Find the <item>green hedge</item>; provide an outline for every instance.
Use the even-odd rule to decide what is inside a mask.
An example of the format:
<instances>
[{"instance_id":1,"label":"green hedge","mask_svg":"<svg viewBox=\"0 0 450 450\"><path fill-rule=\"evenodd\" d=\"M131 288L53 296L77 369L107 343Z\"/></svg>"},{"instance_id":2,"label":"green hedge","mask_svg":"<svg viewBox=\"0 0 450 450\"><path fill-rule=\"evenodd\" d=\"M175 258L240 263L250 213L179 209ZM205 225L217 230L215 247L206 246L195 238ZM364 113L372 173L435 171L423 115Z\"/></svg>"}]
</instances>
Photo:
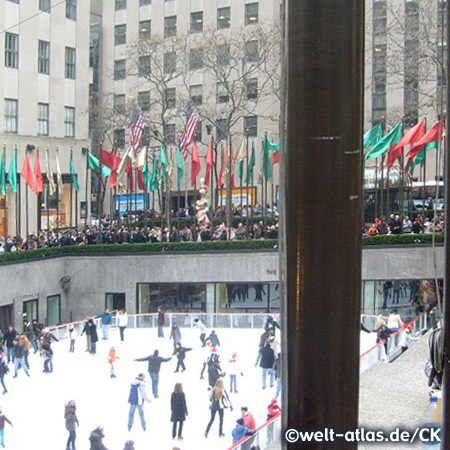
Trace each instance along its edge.
<instances>
[{"instance_id":1,"label":"green hedge","mask_svg":"<svg viewBox=\"0 0 450 450\"><path fill-rule=\"evenodd\" d=\"M45 259L46 257L50 257L64 255L101 255L130 254L137 253L144 254L168 252L196 252L219 251L257 250L266 249L275 249L278 245L278 240L245 240L223 241L188 242L150 243L143 244L91 245L55 247L56 248L44 248L30 251L6 253L0 255L0 263L29 260ZM432 243L432 234L402 234L397 235L364 236L362 240L363 246L419 245ZM436 234L436 243L444 243L444 234Z\"/></svg>"}]
</instances>

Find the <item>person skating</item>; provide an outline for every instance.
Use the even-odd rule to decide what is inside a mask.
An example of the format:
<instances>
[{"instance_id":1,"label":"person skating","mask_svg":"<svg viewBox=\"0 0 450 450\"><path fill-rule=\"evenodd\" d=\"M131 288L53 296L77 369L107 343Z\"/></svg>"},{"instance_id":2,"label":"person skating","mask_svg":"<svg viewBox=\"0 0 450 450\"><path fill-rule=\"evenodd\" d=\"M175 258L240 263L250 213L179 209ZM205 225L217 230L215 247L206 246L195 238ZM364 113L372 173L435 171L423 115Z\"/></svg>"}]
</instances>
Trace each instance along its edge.
<instances>
[{"instance_id":1,"label":"person skating","mask_svg":"<svg viewBox=\"0 0 450 450\"><path fill-rule=\"evenodd\" d=\"M82 332L81 331L81 336L83 336L83 334L86 334L86 352L87 352L91 353L92 349L91 336L91 328L90 324L89 319L84 322L84 326Z\"/></svg>"},{"instance_id":2,"label":"person skating","mask_svg":"<svg viewBox=\"0 0 450 450\"><path fill-rule=\"evenodd\" d=\"M25 334L21 334L20 336L19 334L19 343L23 346L24 352L24 358L25 364L28 370L30 369L29 358L30 341L29 340Z\"/></svg>"},{"instance_id":3,"label":"person skating","mask_svg":"<svg viewBox=\"0 0 450 450\"><path fill-rule=\"evenodd\" d=\"M108 450L102 442L104 437L104 431L102 427L97 427L96 429L92 431L89 438L90 444L90 450Z\"/></svg>"},{"instance_id":4,"label":"person skating","mask_svg":"<svg viewBox=\"0 0 450 450\"><path fill-rule=\"evenodd\" d=\"M185 357L187 352L193 349L189 348L182 347L181 343L178 343L175 348L175 352L177 359L177 364L176 368L175 373L179 372L180 367L182 370L180 371L184 372L186 369L184 362Z\"/></svg>"},{"instance_id":5,"label":"person skating","mask_svg":"<svg viewBox=\"0 0 450 450\"><path fill-rule=\"evenodd\" d=\"M4 415L2 410L0 407L0 446L3 448L5 448L5 441L4 436L5 422L9 423L11 426L12 428L13 426L13 425L11 421Z\"/></svg>"},{"instance_id":6,"label":"person skating","mask_svg":"<svg viewBox=\"0 0 450 450\"><path fill-rule=\"evenodd\" d=\"M76 430L76 426L80 426L78 420L76 413L76 405L74 400L70 400L65 406L64 419L65 417L65 426L68 432L69 430L69 435L66 446L66 450L75 450Z\"/></svg>"},{"instance_id":7,"label":"person skating","mask_svg":"<svg viewBox=\"0 0 450 450\"><path fill-rule=\"evenodd\" d=\"M125 443L125 445L123 450L135 450L134 443L135 442L131 440L127 440Z\"/></svg>"},{"instance_id":8,"label":"person skating","mask_svg":"<svg viewBox=\"0 0 450 450\"><path fill-rule=\"evenodd\" d=\"M174 322L171 329L171 333L169 339L173 339L174 352L173 353L175 356L175 351L177 344L181 342L181 331L176 322Z\"/></svg>"},{"instance_id":9,"label":"person skating","mask_svg":"<svg viewBox=\"0 0 450 450\"><path fill-rule=\"evenodd\" d=\"M123 344L124 341L124 336L125 330L128 324L128 315L124 308L119 311L118 318L118 324L120 335L120 339Z\"/></svg>"},{"instance_id":10,"label":"person skating","mask_svg":"<svg viewBox=\"0 0 450 450\"><path fill-rule=\"evenodd\" d=\"M150 377L152 381L152 391L155 398L158 398L159 370L160 372L161 363L169 361L173 358L170 357L166 358L159 356L159 351L155 350L153 355L143 358L135 359L135 361L148 361L148 370Z\"/></svg>"},{"instance_id":11,"label":"person skating","mask_svg":"<svg viewBox=\"0 0 450 450\"><path fill-rule=\"evenodd\" d=\"M194 327L195 327L199 330L200 334L200 339L202 343L202 347L205 347L206 345L205 336L206 338L206 330L207 330L205 325L200 319L196 318L195 320L194 318Z\"/></svg>"},{"instance_id":12,"label":"person skating","mask_svg":"<svg viewBox=\"0 0 450 450\"><path fill-rule=\"evenodd\" d=\"M171 421L173 422L172 435L173 440L178 435L178 440L182 440L184 438L182 436L183 424L188 414L185 395L183 391L181 383L176 383L175 386L174 391L171 396ZM177 424L178 426L178 434L177 432Z\"/></svg>"},{"instance_id":13,"label":"person skating","mask_svg":"<svg viewBox=\"0 0 450 450\"><path fill-rule=\"evenodd\" d=\"M68 331L66 336L70 341L70 345L69 352L74 352L75 346L75 339L76 339L78 335L73 325L71 325L70 327L69 325Z\"/></svg>"},{"instance_id":14,"label":"person skating","mask_svg":"<svg viewBox=\"0 0 450 450\"><path fill-rule=\"evenodd\" d=\"M164 335L163 328L165 325L165 312L162 307L158 307L158 316L157 320L158 326L158 338L164 338Z\"/></svg>"},{"instance_id":15,"label":"person skating","mask_svg":"<svg viewBox=\"0 0 450 450\"><path fill-rule=\"evenodd\" d=\"M211 365L215 362L219 362L219 355L216 348L215 347L211 348L210 353L207 358L203 363L202 370L201 369L200 379L204 379L204 372L206 367L209 371L209 369Z\"/></svg>"},{"instance_id":16,"label":"person skating","mask_svg":"<svg viewBox=\"0 0 450 450\"><path fill-rule=\"evenodd\" d=\"M51 342L54 341L58 342L59 340L51 333L49 328L45 328L41 339L41 348L46 352L46 356L48 356L47 367L47 372L51 373L52 371L53 373L53 351L51 346Z\"/></svg>"},{"instance_id":17,"label":"person skating","mask_svg":"<svg viewBox=\"0 0 450 450\"><path fill-rule=\"evenodd\" d=\"M6 342L7 355L7 359L8 365L10 362L14 362L13 350L14 344L14 340L18 334L18 333L14 328L12 325L9 325L4 337Z\"/></svg>"},{"instance_id":18,"label":"person skating","mask_svg":"<svg viewBox=\"0 0 450 450\"><path fill-rule=\"evenodd\" d=\"M267 340L266 343L261 352L261 357L260 366L262 369L263 389L266 389L266 382L267 374L269 374L270 380L270 387L273 387L274 381L274 372L272 368L275 361L275 354L270 344L270 340Z\"/></svg>"},{"instance_id":19,"label":"person skating","mask_svg":"<svg viewBox=\"0 0 450 450\"><path fill-rule=\"evenodd\" d=\"M88 331L86 331L87 336L89 332L90 339L89 340L91 345L90 349L90 353L92 354L96 354L96 344L98 341L97 327L94 322L93 319L89 319L87 325Z\"/></svg>"},{"instance_id":20,"label":"person skating","mask_svg":"<svg viewBox=\"0 0 450 450\"><path fill-rule=\"evenodd\" d=\"M227 371L230 377L230 393L238 393L237 388L237 374L240 373L242 377L243 376L243 372L239 370L237 360L237 353L236 355L235 353L231 355L231 359L228 362L228 366Z\"/></svg>"},{"instance_id":21,"label":"person skating","mask_svg":"<svg viewBox=\"0 0 450 450\"><path fill-rule=\"evenodd\" d=\"M42 331L44 328L44 324L40 323L35 319L32 320L33 334L34 334L33 339L31 342L32 346L34 350L34 354L36 354L39 350L39 343L42 335Z\"/></svg>"},{"instance_id":22,"label":"person skating","mask_svg":"<svg viewBox=\"0 0 450 450\"><path fill-rule=\"evenodd\" d=\"M142 373L140 373L131 384L128 402L130 403L129 415L128 424L128 429L130 432L133 425L134 417L136 409L138 409L142 427L145 432L146 428L146 425L143 407L144 402L146 401L150 403L152 401L147 397L145 380L145 375Z\"/></svg>"},{"instance_id":23,"label":"person skating","mask_svg":"<svg viewBox=\"0 0 450 450\"><path fill-rule=\"evenodd\" d=\"M8 392L6 386L4 382L4 379L5 375L9 372L9 368L4 358L3 353L0 353L0 382L3 388L3 394L5 394Z\"/></svg>"},{"instance_id":24,"label":"person skating","mask_svg":"<svg viewBox=\"0 0 450 450\"><path fill-rule=\"evenodd\" d=\"M112 323L112 315L111 310L107 309L102 313L100 314L95 317L96 319L100 318L101 320L102 328L103 340L108 340L109 338L109 329Z\"/></svg>"},{"instance_id":25,"label":"person skating","mask_svg":"<svg viewBox=\"0 0 450 450\"><path fill-rule=\"evenodd\" d=\"M210 408L211 410L211 417L206 429L205 433L205 437L208 437L209 432L214 420L217 413L219 414L219 437L224 437L223 431L224 407L229 407L232 412L233 408L225 389L223 384L223 380L219 379L216 383L213 389L210 394L210 398L211 404Z\"/></svg>"},{"instance_id":26,"label":"person skating","mask_svg":"<svg viewBox=\"0 0 450 450\"><path fill-rule=\"evenodd\" d=\"M226 372L222 372L220 366L220 362L216 359L210 366L208 370L208 379L209 385L212 389L216 384L216 383L220 377L224 377Z\"/></svg>"},{"instance_id":27,"label":"person skating","mask_svg":"<svg viewBox=\"0 0 450 450\"><path fill-rule=\"evenodd\" d=\"M30 376L28 372L28 370L27 366L25 362L24 352L24 348L22 344L20 343L18 339L14 339L13 343L14 347L13 346L14 364L14 372L15 370L14 378L17 378L19 368L22 367L28 377Z\"/></svg>"},{"instance_id":28,"label":"person skating","mask_svg":"<svg viewBox=\"0 0 450 450\"><path fill-rule=\"evenodd\" d=\"M116 352L115 347L111 347L111 348L108 355L108 362L110 365L110 377L112 378L116 378L116 376L114 372L114 366L116 359L120 359L119 356L116 355Z\"/></svg>"},{"instance_id":29,"label":"person skating","mask_svg":"<svg viewBox=\"0 0 450 450\"><path fill-rule=\"evenodd\" d=\"M205 339L206 344L209 342L211 342L211 346L216 348L219 347L220 347L220 341L218 336L215 331L216 330L212 330L210 335Z\"/></svg>"}]
</instances>

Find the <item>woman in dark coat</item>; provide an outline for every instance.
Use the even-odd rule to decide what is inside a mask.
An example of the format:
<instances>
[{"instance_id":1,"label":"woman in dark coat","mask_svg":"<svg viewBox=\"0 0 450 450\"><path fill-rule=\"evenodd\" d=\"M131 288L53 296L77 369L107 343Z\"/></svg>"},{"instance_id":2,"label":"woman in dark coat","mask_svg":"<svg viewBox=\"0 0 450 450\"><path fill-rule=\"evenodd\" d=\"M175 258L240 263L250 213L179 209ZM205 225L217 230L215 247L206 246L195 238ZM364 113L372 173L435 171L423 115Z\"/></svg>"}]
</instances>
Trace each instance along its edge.
<instances>
[{"instance_id":1,"label":"woman in dark coat","mask_svg":"<svg viewBox=\"0 0 450 450\"><path fill-rule=\"evenodd\" d=\"M96 344L98 341L97 327L92 319L89 319L89 325L91 340L91 354L96 354Z\"/></svg>"},{"instance_id":2,"label":"woman in dark coat","mask_svg":"<svg viewBox=\"0 0 450 450\"><path fill-rule=\"evenodd\" d=\"M174 391L171 396L171 420L173 423L172 436L174 440L177 434L177 425L178 423L178 440L183 440L182 435L183 423L186 418L188 414L186 403L185 395L182 389L182 383L176 383L175 386Z\"/></svg>"},{"instance_id":3,"label":"woman in dark coat","mask_svg":"<svg viewBox=\"0 0 450 450\"><path fill-rule=\"evenodd\" d=\"M90 437L89 436L90 444L90 450L109 450L103 445L102 440L104 436L103 428L99 427L97 427L93 432L92 430Z\"/></svg>"},{"instance_id":4,"label":"woman in dark coat","mask_svg":"<svg viewBox=\"0 0 450 450\"><path fill-rule=\"evenodd\" d=\"M69 437L66 446L66 450L71 450L69 449L75 450L76 426L79 425L78 420L76 414L76 406L74 400L70 400L65 406L65 412L64 416L65 420L65 425L68 432L69 430Z\"/></svg>"}]
</instances>

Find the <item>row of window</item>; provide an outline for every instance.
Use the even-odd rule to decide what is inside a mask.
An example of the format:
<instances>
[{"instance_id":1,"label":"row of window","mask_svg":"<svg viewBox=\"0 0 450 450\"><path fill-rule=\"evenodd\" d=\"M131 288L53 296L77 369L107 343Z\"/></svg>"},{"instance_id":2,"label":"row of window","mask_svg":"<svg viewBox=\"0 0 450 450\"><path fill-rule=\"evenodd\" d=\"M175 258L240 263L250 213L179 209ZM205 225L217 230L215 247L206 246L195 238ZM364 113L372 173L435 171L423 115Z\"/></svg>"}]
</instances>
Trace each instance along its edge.
<instances>
[{"instance_id":1,"label":"row of window","mask_svg":"<svg viewBox=\"0 0 450 450\"><path fill-rule=\"evenodd\" d=\"M72 20L76 20L77 14L77 0L66 0L66 9L65 13L67 18ZM50 13L52 7L51 0L39 0L39 11L44 12ZM7 0L12 3L18 4L21 2L18 0Z\"/></svg>"},{"instance_id":2,"label":"row of window","mask_svg":"<svg viewBox=\"0 0 450 450\"><path fill-rule=\"evenodd\" d=\"M243 124L243 135L250 137L257 137L258 132L257 125L257 116L245 116ZM114 130L114 145L118 148L125 148L126 130L122 128ZM216 135L216 140L219 141L225 139L227 130L226 129L226 119L217 119ZM166 136L169 145L175 145L177 137L175 124L166 124ZM203 134L203 126L201 120L198 124L196 133L194 137L194 142L201 142ZM142 142L143 145L149 145L150 130L147 126L143 131Z\"/></svg>"},{"instance_id":3,"label":"row of window","mask_svg":"<svg viewBox=\"0 0 450 450\"><path fill-rule=\"evenodd\" d=\"M259 19L259 3L249 3L245 5L245 24L249 25L257 23ZM231 21L231 12L230 7L224 7L217 10L217 29L225 29L230 27ZM203 31L203 11L191 12L190 19L190 33L198 33ZM164 18L164 37L172 37L177 35L177 16L170 16ZM119 45L126 44L126 24L120 24L115 26L115 45ZM149 39L151 35L151 20L140 21L139 28L139 37L142 39ZM116 0L116 9L126 9L126 0ZM118 4L121 7L117 8Z\"/></svg>"},{"instance_id":4,"label":"row of window","mask_svg":"<svg viewBox=\"0 0 450 450\"><path fill-rule=\"evenodd\" d=\"M18 100L5 98L4 101L4 133L18 133ZM37 134L41 136L49 136L49 104L45 103L37 103L38 110L37 121ZM69 137L71 138L75 137L75 108L66 106L64 109L64 123L65 137Z\"/></svg>"},{"instance_id":5,"label":"row of window","mask_svg":"<svg viewBox=\"0 0 450 450\"><path fill-rule=\"evenodd\" d=\"M5 33L5 67L17 69L19 65L19 35L12 33ZM38 73L48 75L50 72L50 42L41 40L38 40L38 56L37 63ZM70 79L75 79L76 75L76 49L71 47L65 47L65 78Z\"/></svg>"}]
</instances>

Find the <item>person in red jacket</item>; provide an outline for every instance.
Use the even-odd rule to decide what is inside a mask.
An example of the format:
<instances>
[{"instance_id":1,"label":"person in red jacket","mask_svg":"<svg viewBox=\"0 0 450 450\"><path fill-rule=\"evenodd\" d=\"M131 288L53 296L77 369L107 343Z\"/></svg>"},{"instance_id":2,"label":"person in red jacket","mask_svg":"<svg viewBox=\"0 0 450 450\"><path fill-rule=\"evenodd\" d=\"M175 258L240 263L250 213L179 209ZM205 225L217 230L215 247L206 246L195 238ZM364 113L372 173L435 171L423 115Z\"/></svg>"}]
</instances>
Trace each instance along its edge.
<instances>
[{"instance_id":1,"label":"person in red jacket","mask_svg":"<svg viewBox=\"0 0 450 450\"><path fill-rule=\"evenodd\" d=\"M255 421L253 415L249 412L247 407L245 406L241 408L241 412L244 423L243 422L244 426L245 426L251 430L256 430L256 426Z\"/></svg>"},{"instance_id":2,"label":"person in red jacket","mask_svg":"<svg viewBox=\"0 0 450 450\"><path fill-rule=\"evenodd\" d=\"M278 404L276 398L273 398L271 402L267 409L267 420L269 420L281 414L281 409Z\"/></svg>"}]
</instances>

